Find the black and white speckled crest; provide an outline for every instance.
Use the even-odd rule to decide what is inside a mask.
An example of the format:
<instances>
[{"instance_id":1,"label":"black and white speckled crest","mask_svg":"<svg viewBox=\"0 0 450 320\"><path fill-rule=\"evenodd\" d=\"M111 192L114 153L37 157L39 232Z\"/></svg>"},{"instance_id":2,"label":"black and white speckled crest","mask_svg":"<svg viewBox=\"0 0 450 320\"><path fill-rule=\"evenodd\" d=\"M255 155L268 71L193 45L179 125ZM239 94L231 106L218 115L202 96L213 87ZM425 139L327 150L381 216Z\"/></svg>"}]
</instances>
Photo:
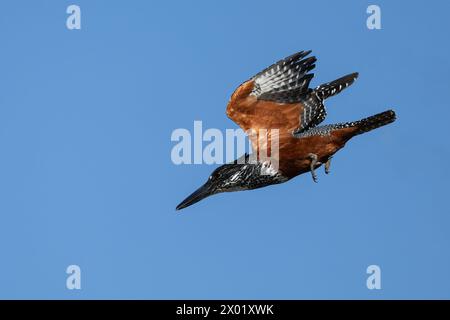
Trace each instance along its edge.
<instances>
[{"instance_id":1,"label":"black and white speckled crest","mask_svg":"<svg viewBox=\"0 0 450 320\"><path fill-rule=\"evenodd\" d=\"M217 180L216 191L218 192L246 190L267 186L268 185L281 183L286 181L289 179L281 174L268 162L260 162L255 160L247 154L231 163L225 164L218 168L210 175L209 180L215 184Z\"/></svg>"}]
</instances>

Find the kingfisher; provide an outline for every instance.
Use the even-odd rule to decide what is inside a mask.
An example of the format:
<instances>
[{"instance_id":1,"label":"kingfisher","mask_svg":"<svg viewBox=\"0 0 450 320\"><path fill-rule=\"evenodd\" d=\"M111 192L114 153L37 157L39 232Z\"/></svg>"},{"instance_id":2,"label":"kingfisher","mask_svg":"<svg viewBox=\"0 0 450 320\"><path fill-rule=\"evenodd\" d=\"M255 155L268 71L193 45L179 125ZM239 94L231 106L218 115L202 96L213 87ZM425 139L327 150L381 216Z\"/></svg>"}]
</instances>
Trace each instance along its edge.
<instances>
[{"instance_id":1,"label":"kingfisher","mask_svg":"<svg viewBox=\"0 0 450 320\"><path fill-rule=\"evenodd\" d=\"M214 194L255 189L285 182L303 173L311 172L312 180L317 183L316 169L323 165L327 175L330 170L330 165L333 155L344 146L351 138L396 121L396 113L391 109L357 121L320 125L327 115L324 103L326 99L335 95L351 85L358 78L358 73L352 73L330 82L322 84L314 88L309 87L314 75L311 71L315 68L316 59L309 50L298 52L273 64L240 85L233 93L227 105L226 112L227 116L246 132L252 132L257 134L248 134L253 150L251 155L245 154L234 161L223 165L214 170L205 183L177 206L175 210L180 210L196 203ZM264 129L271 142L276 141L277 153L267 139L262 143L260 131ZM270 157L259 157L261 153L270 155Z\"/></svg>"}]
</instances>

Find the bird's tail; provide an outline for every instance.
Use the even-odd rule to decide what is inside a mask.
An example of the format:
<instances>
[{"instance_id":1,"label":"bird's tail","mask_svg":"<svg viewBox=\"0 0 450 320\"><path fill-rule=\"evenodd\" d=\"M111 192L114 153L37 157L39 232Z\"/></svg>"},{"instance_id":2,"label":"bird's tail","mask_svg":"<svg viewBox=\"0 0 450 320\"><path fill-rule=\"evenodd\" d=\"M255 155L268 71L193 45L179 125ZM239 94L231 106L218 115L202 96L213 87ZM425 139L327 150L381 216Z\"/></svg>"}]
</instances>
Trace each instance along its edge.
<instances>
[{"instance_id":1,"label":"bird's tail","mask_svg":"<svg viewBox=\"0 0 450 320\"><path fill-rule=\"evenodd\" d=\"M363 133L368 132L375 129L393 122L396 120L396 113L392 110L388 110L381 113L362 119L358 121L352 122L347 124L349 127L353 127L357 129L354 133L354 135L362 134Z\"/></svg>"},{"instance_id":2,"label":"bird's tail","mask_svg":"<svg viewBox=\"0 0 450 320\"><path fill-rule=\"evenodd\" d=\"M358 73L353 73L351 74L350 74L335 80L331 82L320 85L314 89L318 96L321 100L324 100L339 93L343 90L349 86L357 79L358 75Z\"/></svg>"}]
</instances>

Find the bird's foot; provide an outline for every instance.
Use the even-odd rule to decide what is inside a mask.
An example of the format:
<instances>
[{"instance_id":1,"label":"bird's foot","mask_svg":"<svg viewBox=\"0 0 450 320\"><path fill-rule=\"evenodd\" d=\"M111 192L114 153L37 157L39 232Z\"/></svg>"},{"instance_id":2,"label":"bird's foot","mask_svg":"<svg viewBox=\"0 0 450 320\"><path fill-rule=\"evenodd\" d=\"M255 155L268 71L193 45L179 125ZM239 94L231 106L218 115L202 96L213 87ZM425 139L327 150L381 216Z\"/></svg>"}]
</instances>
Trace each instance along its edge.
<instances>
[{"instance_id":1,"label":"bird's foot","mask_svg":"<svg viewBox=\"0 0 450 320\"><path fill-rule=\"evenodd\" d=\"M325 173L328 174L329 174L330 170L331 161L332 157L329 157L326 163L325 164Z\"/></svg>"},{"instance_id":2,"label":"bird's foot","mask_svg":"<svg viewBox=\"0 0 450 320\"><path fill-rule=\"evenodd\" d=\"M317 176L315 172L315 167L321 165L320 161L319 163L318 160L318 156L315 154L311 153L308 155L311 161L310 165L310 169L312 176L313 181L316 182L317 182Z\"/></svg>"}]
</instances>

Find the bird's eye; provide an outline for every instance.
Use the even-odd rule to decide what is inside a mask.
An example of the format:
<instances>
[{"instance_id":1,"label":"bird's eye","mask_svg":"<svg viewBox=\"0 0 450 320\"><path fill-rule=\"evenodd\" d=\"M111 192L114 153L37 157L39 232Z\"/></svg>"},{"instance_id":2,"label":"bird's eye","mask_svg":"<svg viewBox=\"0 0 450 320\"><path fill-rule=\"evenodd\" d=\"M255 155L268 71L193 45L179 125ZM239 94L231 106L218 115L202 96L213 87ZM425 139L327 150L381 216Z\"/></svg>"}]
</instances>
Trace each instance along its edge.
<instances>
[{"instance_id":1,"label":"bird's eye","mask_svg":"<svg viewBox=\"0 0 450 320\"><path fill-rule=\"evenodd\" d=\"M207 179L211 180L212 178L212 176L208 176L210 177Z\"/></svg>"}]
</instances>

